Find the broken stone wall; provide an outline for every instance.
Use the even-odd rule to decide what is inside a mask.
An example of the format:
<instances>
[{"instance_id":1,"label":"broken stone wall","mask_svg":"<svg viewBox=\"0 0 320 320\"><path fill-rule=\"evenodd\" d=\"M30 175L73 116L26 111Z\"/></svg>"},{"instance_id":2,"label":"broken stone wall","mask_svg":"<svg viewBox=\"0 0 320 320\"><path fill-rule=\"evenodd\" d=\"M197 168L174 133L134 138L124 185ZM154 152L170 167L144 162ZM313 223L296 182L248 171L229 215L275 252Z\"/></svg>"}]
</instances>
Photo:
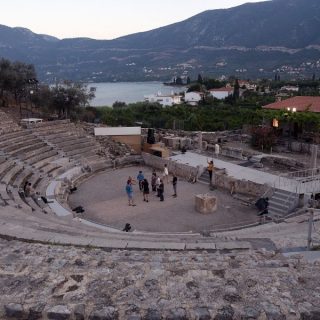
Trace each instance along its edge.
<instances>
[{"instance_id":1,"label":"broken stone wall","mask_svg":"<svg viewBox=\"0 0 320 320\"><path fill-rule=\"evenodd\" d=\"M178 176L183 177L188 179L191 177L198 177L202 174L204 170L202 166L198 166L197 168L192 167L184 164L178 163L165 159L146 153L142 153L142 157L146 165L159 170L162 171L164 167L165 164L167 164L168 168L170 174L174 173Z\"/></svg>"},{"instance_id":2,"label":"broken stone wall","mask_svg":"<svg viewBox=\"0 0 320 320\"><path fill-rule=\"evenodd\" d=\"M234 186L234 192L248 195L258 197L265 193L269 188L269 186L268 185L264 185L258 184L254 182L246 180L239 180L229 176L222 170L223 171L214 172L213 177L213 182L214 186L230 191L233 184Z\"/></svg>"}]
</instances>

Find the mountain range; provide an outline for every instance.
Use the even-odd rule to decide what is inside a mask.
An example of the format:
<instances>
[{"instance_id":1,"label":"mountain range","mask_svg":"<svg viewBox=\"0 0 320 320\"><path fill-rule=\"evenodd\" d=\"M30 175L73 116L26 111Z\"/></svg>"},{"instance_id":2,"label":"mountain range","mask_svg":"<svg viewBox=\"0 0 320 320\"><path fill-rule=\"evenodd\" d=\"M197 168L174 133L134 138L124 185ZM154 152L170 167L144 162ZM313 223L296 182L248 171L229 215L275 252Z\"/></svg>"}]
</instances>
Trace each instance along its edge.
<instances>
[{"instance_id":1,"label":"mountain range","mask_svg":"<svg viewBox=\"0 0 320 320\"><path fill-rule=\"evenodd\" d=\"M149 31L130 35L111 40L96 40L87 38L59 39L48 35L36 34L25 28L11 28L0 24L0 57L34 64L40 79L49 82L59 79L79 80L93 82L112 81L167 80L174 76L196 77L199 73L214 77L235 75L240 78L271 78L276 72L284 77L308 77L313 74L320 73L320 0L273 0L256 3L249 3L229 9L209 10L177 23Z\"/></svg>"}]
</instances>

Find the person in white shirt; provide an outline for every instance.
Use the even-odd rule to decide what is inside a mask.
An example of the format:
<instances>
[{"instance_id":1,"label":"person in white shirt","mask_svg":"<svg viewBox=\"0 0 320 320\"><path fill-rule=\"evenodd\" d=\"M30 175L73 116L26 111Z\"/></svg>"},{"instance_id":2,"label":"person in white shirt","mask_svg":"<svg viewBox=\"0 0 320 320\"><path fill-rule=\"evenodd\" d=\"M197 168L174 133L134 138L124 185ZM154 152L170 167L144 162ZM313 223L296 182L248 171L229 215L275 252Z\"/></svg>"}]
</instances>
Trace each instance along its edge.
<instances>
[{"instance_id":1,"label":"person in white shirt","mask_svg":"<svg viewBox=\"0 0 320 320\"><path fill-rule=\"evenodd\" d=\"M161 180L159 176L157 176L156 183L156 184L157 197L160 197L159 191L159 187L161 183Z\"/></svg>"},{"instance_id":2,"label":"person in white shirt","mask_svg":"<svg viewBox=\"0 0 320 320\"><path fill-rule=\"evenodd\" d=\"M215 157L218 158L219 156L220 151L220 147L219 144L216 143L214 147L215 151Z\"/></svg>"},{"instance_id":3,"label":"person in white shirt","mask_svg":"<svg viewBox=\"0 0 320 320\"><path fill-rule=\"evenodd\" d=\"M165 179L168 184L169 182L169 173L168 168L166 163L164 166L163 175L163 179L165 182Z\"/></svg>"}]
</instances>

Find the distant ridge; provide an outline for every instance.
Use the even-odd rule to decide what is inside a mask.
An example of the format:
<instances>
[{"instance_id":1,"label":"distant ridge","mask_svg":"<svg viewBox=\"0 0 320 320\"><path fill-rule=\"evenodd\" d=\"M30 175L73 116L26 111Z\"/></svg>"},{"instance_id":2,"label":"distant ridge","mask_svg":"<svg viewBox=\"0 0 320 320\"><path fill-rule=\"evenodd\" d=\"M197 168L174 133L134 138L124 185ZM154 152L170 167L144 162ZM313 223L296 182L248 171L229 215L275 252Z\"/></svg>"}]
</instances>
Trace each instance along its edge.
<instances>
[{"instance_id":1,"label":"distant ridge","mask_svg":"<svg viewBox=\"0 0 320 320\"><path fill-rule=\"evenodd\" d=\"M68 79L88 81L114 81L167 80L176 75L187 75L194 77L201 72L215 76L234 75L244 78L263 77L272 77L275 72L280 72L285 77L305 77L320 72L320 0L274 0L257 3L250 3L229 9L211 10L201 13L186 20L153 30L130 35L111 40L96 40L87 38L59 39L46 35L36 34L25 28L10 28L0 24L0 56L14 60L19 60L34 64L41 79L49 82L55 79Z\"/></svg>"}]
</instances>

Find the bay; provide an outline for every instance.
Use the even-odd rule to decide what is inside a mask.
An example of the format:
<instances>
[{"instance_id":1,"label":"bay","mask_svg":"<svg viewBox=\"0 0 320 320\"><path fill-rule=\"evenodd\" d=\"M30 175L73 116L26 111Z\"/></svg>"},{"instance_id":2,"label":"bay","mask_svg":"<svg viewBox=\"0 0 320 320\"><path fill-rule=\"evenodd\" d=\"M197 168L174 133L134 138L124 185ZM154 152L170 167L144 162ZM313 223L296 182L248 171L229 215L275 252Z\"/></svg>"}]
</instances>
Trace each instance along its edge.
<instances>
[{"instance_id":1,"label":"bay","mask_svg":"<svg viewBox=\"0 0 320 320\"><path fill-rule=\"evenodd\" d=\"M89 83L88 88L92 87L96 88L95 97L90 103L91 106L112 106L113 102L119 101L127 103L133 103L143 101L145 96L159 93L163 94L167 94L184 92L187 89L184 87L178 87L166 86L160 82L115 82L111 83Z\"/></svg>"}]
</instances>

